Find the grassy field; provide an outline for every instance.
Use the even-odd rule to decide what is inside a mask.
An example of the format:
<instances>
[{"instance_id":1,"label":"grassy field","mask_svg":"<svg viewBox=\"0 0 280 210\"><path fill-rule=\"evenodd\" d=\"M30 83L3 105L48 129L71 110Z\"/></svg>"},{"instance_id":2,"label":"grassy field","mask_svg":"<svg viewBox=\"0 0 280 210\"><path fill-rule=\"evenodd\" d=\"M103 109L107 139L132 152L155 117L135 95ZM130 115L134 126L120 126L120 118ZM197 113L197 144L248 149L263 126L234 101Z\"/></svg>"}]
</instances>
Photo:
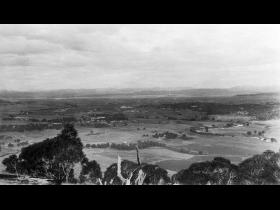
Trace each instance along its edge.
<instances>
[{"instance_id":1,"label":"grassy field","mask_svg":"<svg viewBox=\"0 0 280 210\"><path fill-rule=\"evenodd\" d=\"M231 104L235 98L224 100L220 98L214 99L175 99L161 98L154 99L103 99L95 100L91 99L43 100L21 101L15 103L11 105L0 105L0 119L8 116L12 114L16 115L24 111L28 112L30 117L38 119L53 119L65 116L71 116L78 117L90 111L95 110L108 113L115 112L124 112L128 117L127 126L120 126L104 128L96 128L77 125L75 126L84 145L88 144L111 143L135 143L138 141L158 141L163 143L168 147L164 148L150 148L140 150L141 160L148 163L155 163L166 169L173 171L178 171L186 168L191 164L198 161L211 160L217 156L225 157L236 163L241 162L244 158L261 153L266 150L279 151L280 145L280 124L279 120L260 121L250 121L250 126L230 127L226 128L225 125L231 121L224 116L223 121L209 120L198 120L203 114L195 120L187 120L187 118L192 118L201 113L187 109L178 110L176 105L173 109L160 108L156 108L163 103L192 102L195 100L202 102L224 101L225 104ZM48 129L39 131L9 132L0 132L0 141L1 145L0 158L0 163L7 154L19 152L22 146L17 146L15 140L20 139L21 142L28 142L29 145L56 136L61 130ZM118 155L125 159L136 161L136 151L124 151L112 149L84 149L84 150L89 159L97 160L100 164L103 171L109 166L117 161ZM161 133L168 132L175 133L179 135L185 134L193 139L183 140L179 138L167 140L163 138L153 138L154 132ZM248 131L252 132L265 131L264 136L268 138L276 138L278 143L267 143L251 136L245 135ZM190 127L199 127L206 126L213 127L208 132L214 134L221 134L225 136L205 135L196 134L190 132ZM24 123L28 124L28 122L9 122L0 120L0 125L7 123L15 124ZM132 107L126 110L120 110L123 105ZM14 147L8 147L9 143L13 143ZM3 170L3 165L0 164L0 170ZM235 101L242 102L240 98Z\"/></svg>"},{"instance_id":2,"label":"grassy field","mask_svg":"<svg viewBox=\"0 0 280 210\"><path fill-rule=\"evenodd\" d=\"M116 162L119 155L122 159L125 159L136 162L136 151L121 151L109 149L85 149L84 151L89 159L93 159L97 161L101 165L102 171L105 171L107 167L108 167L112 164ZM174 152L164 148L148 148L150 149L146 149L140 150L140 153L141 161L147 163L154 163L165 160L187 160L193 157L192 155L185 154Z\"/></svg>"},{"instance_id":3,"label":"grassy field","mask_svg":"<svg viewBox=\"0 0 280 210\"><path fill-rule=\"evenodd\" d=\"M78 128L80 138L81 138L84 145L88 144L109 142L122 143L136 142L139 140L160 141L173 148L186 149L192 151L200 151L207 155L194 155L181 153L164 148L151 148L140 150L141 158L143 162L152 163L157 163L164 168L177 171L185 168L195 162L205 160L210 160L217 156L225 157L236 163L240 162L245 158L262 152L268 149L278 151L280 147L279 143L266 143L253 138L238 135L242 133L244 128L234 128L235 133L235 137L227 136L212 136L194 135L192 140L185 141L178 139L166 140L162 139L160 140L152 137L152 131L162 132L166 131L179 133L180 132L187 132L188 128L195 124L191 122L188 124L182 124L178 125L173 123L161 125L149 124L145 124L145 131L143 125L134 124L121 128ZM117 160L118 155L125 159L136 161L136 151L124 151L109 149L84 149L87 156L91 159L97 160L101 165L103 171L109 166ZM11 135L15 138L19 138L23 140L28 140L30 144L41 141L45 139L56 135L60 131L52 130L43 130L45 131L17 133L4 133L7 135ZM3 148L0 154L3 155L17 152L21 148L16 146L13 148ZM263 122L263 125L256 124L252 124L250 129L259 128L263 128L268 125ZM267 129L268 134L273 134L274 131ZM94 135L89 135L92 130L94 131ZM148 137L143 137L143 134L148 134ZM199 122L199 124L203 124L203 122ZM274 127L270 127L272 130Z\"/></svg>"}]
</instances>

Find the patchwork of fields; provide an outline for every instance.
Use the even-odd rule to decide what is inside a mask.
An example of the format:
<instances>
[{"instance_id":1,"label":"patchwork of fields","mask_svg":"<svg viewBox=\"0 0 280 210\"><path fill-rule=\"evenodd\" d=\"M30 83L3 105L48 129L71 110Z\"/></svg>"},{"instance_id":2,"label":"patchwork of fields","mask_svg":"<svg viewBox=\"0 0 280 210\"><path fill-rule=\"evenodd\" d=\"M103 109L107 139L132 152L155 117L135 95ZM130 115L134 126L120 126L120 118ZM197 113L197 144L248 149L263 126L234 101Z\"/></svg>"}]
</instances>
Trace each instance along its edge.
<instances>
[{"instance_id":1,"label":"patchwork of fields","mask_svg":"<svg viewBox=\"0 0 280 210\"><path fill-rule=\"evenodd\" d=\"M179 106L173 104L179 100L165 99L158 99L143 100L137 99L110 99L90 100L83 99L18 101L11 104L0 104L0 125L30 125L30 118L37 123L52 123L57 122L49 119L59 119L71 117L76 119L75 126L84 145L108 143L123 144L137 143L139 141L152 141L164 143L165 147L152 147L140 150L141 161L156 164L172 173L187 168L194 162L210 160L218 156L224 157L235 163L239 163L244 159L253 155L261 153L267 150L279 151L280 145L280 120L249 120L251 116L246 116L241 123L239 118L234 120L223 113L219 119L213 119L213 115L208 115L205 110L199 111L199 105L204 103L202 98L196 106L191 99L185 99L192 104L185 104L180 101ZM1 130L0 135L1 148L0 153L0 162L9 155L19 153L22 147L54 137L59 133L61 129L40 129L19 131ZM101 166L103 172L113 163L117 161L118 156L126 160L136 161L136 150L127 151L109 148L89 148L85 147L84 151L89 159L97 161ZM104 122L103 112L107 116L121 113L128 118L120 124L116 124L117 120L111 119ZM192 133L190 128L202 128L207 127L207 133ZM278 141L269 143L261 140L263 138L274 138ZM175 134L175 138L166 138L165 133ZM94 120L94 123L105 123L104 127L95 125L89 120ZM79 119L88 119L86 127ZM232 107L228 116L233 116L233 110L237 107ZM155 137L155 134L160 134L164 137ZM5 170L0 163L0 171ZM2 120L8 117L14 120ZM103 122L95 121L102 118ZM227 109L222 106L223 112ZM26 118L17 118L22 115ZM206 109L204 104L201 109ZM263 132L259 137L258 132ZM252 106L248 106L252 112ZM214 112L211 107L211 114ZM183 135L188 138L181 138ZM166 105L168 103L173 105Z\"/></svg>"},{"instance_id":2,"label":"patchwork of fields","mask_svg":"<svg viewBox=\"0 0 280 210\"><path fill-rule=\"evenodd\" d=\"M80 137L84 145L110 142L119 143L128 143L140 141L160 141L172 148L185 149L188 151L201 151L204 155L196 155L183 153L167 148L151 148L140 150L141 160L148 163L155 163L164 168L171 171L178 171L187 167L192 163L205 160L211 160L215 157L220 156L228 158L235 163L239 163L245 158L262 152L268 150L278 151L280 147L279 142L275 143L266 143L252 137L242 136L239 134L244 133L244 128L230 128L230 135L234 134L234 136L214 136L194 135L189 133L188 129L194 123L186 124L188 123L177 125L172 124L165 124L161 126L153 124L145 124L145 131L142 126L132 124L123 128L81 128L77 127ZM114 150L109 148L99 149L85 148L84 151L89 159L97 160L100 164L104 172L107 167L116 162L118 155L125 159L136 161L136 151L128 151ZM44 131L17 133L4 133L1 135L13 135L14 138L20 138L24 140L28 140L29 144L41 141L47 138L53 137L60 132L56 130L45 130ZM159 132L170 131L168 132L185 133L188 135L192 135L193 139L185 141L180 139L172 139L170 140L153 138L152 135L155 130ZM21 147L14 147L12 148L2 147L1 156L8 154L17 153ZM249 129L264 128L259 125L252 124ZM267 128L268 136L276 132ZM89 135L93 129L95 135ZM148 134L148 136L143 137L144 134ZM140 131L136 128L142 128ZM199 124L204 123L199 121ZM220 129L224 132L225 129ZM265 126L266 124L262 122Z\"/></svg>"}]
</instances>

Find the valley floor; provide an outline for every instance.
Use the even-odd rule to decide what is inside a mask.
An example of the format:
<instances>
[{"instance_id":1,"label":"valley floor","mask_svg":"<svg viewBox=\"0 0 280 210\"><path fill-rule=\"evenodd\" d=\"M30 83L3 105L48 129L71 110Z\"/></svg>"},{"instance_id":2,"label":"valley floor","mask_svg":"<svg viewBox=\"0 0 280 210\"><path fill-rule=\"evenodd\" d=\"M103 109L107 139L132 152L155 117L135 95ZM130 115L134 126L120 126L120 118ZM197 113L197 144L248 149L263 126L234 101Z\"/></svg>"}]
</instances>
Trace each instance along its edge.
<instances>
[{"instance_id":1,"label":"valley floor","mask_svg":"<svg viewBox=\"0 0 280 210\"><path fill-rule=\"evenodd\" d=\"M167 148L159 148L161 147L149 148L140 150L140 154L142 162L157 164L164 169L169 170L171 174L183 169L188 168L192 163L202 161L211 160L215 157L219 156L224 157L230 160L234 163L238 164L244 159L256 154L259 154L267 150L279 151L280 145L279 139L276 143L269 143L261 141L259 138L243 135L249 130L265 130L265 137L280 139L279 130L280 121L263 121L259 122L255 121L248 127L220 128L215 128L215 132L223 132L225 136L218 136L193 134L189 132L190 127L197 125L207 125L211 122L204 122L187 122L183 124L170 123L162 124L139 124L131 123L127 126L114 128L93 128L77 127L80 137L84 145L89 144L95 144L108 142L121 143L128 143L140 141L158 141L162 142L168 146ZM85 148L84 151L89 159L97 161L101 166L103 172L112 164L116 162L119 155L122 159L127 159L132 161L136 161L136 151L127 151L111 149L112 148L99 149ZM28 141L31 144L54 136L60 131L56 130L43 130L45 131L27 132L20 133L18 132L12 132L1 133L1 135L8 135ZM183 133L193 138L189 140L173 139L169 140L163 139L156 139L151 135L155 132L166 132ZM0 155L0 162L6 157L11 154L19 152L21 147L16 147L10 148L3 146ZM0 171L3 172L4 170L2 163L0 163ZM210 123L213 124L221 125L221 123L215 122ZM191 152L179 152L183 149ZM90 135L92 130L93 135Z\"/></svg>"}]
</instances>

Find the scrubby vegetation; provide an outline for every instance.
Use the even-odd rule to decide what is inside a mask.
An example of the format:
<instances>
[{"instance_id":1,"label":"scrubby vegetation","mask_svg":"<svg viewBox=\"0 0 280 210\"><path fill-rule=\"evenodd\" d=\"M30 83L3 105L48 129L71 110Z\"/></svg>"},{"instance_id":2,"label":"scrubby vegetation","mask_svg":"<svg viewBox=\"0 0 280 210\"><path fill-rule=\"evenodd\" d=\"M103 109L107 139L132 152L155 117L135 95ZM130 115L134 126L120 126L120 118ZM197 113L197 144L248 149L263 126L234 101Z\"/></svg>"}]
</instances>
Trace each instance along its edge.
<instances>
[{"instance_id":1,"label":"scrubby vegetation","mask_svg":"<svg viewBox=\"0 0 280 210\"><path fill-rule=\"evenodd\" d=\"M179 136L177 135L179 134L168 132L169 131L162 133L156 133L152 136L155 138L160 138L171 139L175 139Z\"/></svg>"},{"instance_id":2,"label":"scrubby vegetation","mask_svg":"<svg viewBox=\"0 0 280 210\"><path fill-rule=\"evenodd\" d=\"M160 108L167 108L175 110L185 109L189 109L193 111L197 111L207 113L207 115L223 115L237 113L241 111L244 113L248 114L250 116L255 116L257 119L262 120L266 120L274 118L279 118L279 104L272 104L274 103L266 104L232 104L210 103L204 103L196 102L194 103L184 103L168 104L164 104L160 105Z\"/></svg>"},{"instance_id":3,"label":"scrubby vegetation","mask_svg":"<svg viewBox=\"0 0 280 210\"><path fill-rule=\"evenodd\" d=\"M239 172L242 185L243 184L278 184L280 180L280 154L272 151L267 151L260 155L256 155L244 161L240 164L239 165Z\"/></svg>"},{"instance_id":4,"label":"scrubby vegetation","mask_svg":"<svg viewBox=\"0 0 280 210\"><path fill-rule=\"evenodd\" d=\"M124 180L129 180L130 184L135 185L140 182L139 181L139 174L144 174L144 178L142 184L152 185L156 185L161 183L164 184L170 184L171 182L169 177L167 171L155 165L148 164L142 163L144 164L139 164L126 160L123 161L122 160L120 165L119 167L117 163L111 165L105 172L103 181L106 183L113 185L122 185L124 182ZM119 172L117 171L120 170Z\"/></svg>"},{"instance_id":5,"label":"scrubby vegetation","mask_svg":"<svg viewBox=\"0 0 280 210\"><path fill-rule=\"evenodd\" d=\"M99 149L108 148L119 150L135 150L136 146L140 149L144 149L152 147L165 147L167 146L163 143L152 141L139 141L136 143L123 143L119 144L115 143L111 143L93 144L88 144L87 143L86 148L101 148Z\"/></svg>"},{"instance_id":6,"label":"scrubby vegetation","mask_svg":"<svg viewBox=\"0 0 280 210\"><path fill-rule=\"evenodd\" d=\"M192 164L189 168L181 171L172 177L173 181L173 182L181 184L189 184L193 185L197 184L201 185L210 184L233 184L237 183L237 181L238 167L230 163L230 161L226 159L222 158L216 158L212 161L208 161L206 162L196 163Z\"/></svg>"},{"instance_id":7,"label":"scrubby vegetation","mask_svg":"<svg viewBox=\"0 0 280 210\"><path fill-rule=\"evenodd\" d=\"M216 158L212 161L208 161L199 163L192 164L189 168L181 171L172 177L173 183L186 184L198 184L202 185L206 184L217 185L221 184L236 185L245 184L249 185L280 184L280 154L272 151L267 151L260 155L256 155L251 158L245 160L238 165L234 165L228 160L220 157Z\"/></svg>"},{"instance_id":8,"label":"scrubby vegetation","mask_svg":"<svg viewBox=\"0 0 280 210\"><path fill-rule=\"evenodd\" d=\"M121 161L120 157L117 162L108 167L104 174L102 174L100 166L95 160L89 161L83 152L83 146L76 130L73 125L67 124L58 136L54 138L22 148L20 155L12 155L3 160L7 172L20 176L25 175L32 177L50 179L53 183L58 184L68 183L75 184L114 185L144 185L174 184L193 185L230 185L249 184L253 185L260 184L280 184L280 154L272 151L267 151L262 154L254 156L245 160L238 165L233 164L228 160L218 156L211 161L200 162L192 164L188 169L181 170L171 178L168 176L168 172L156 165L141 163L138 149L154 146L165 145L158 142L146 141L135 144L112 146L118 149L136 149L137 153L137 163L126 160ZM111 143L106 145L112 147Z\"/></svg>"},{"instance_id":9,"label":"scrubby vegetation","mask_svg":"<svg viewBox=\"0 0 280 210\"><path fill-rule=\"evenodd\" d=\"M185 140L186 141L191 140L194 138L186 135L187 134L182 134L180 137L181 140Z\"/></svg>"},{"instance_id":10,"label":"scrubby vegetation","mask_svg":"<svg viewBox=\"0 0 280 210\"><path fill-rule=\"evenodd\" d=\"M99 180L102 179L102 174L100 166L96 161L89 161L86 157L82 163L82 169L80 173L79 180L80 183L98 183Z\"/></svg>"},{"instance_id":11,"label":"scrubby vegetation","mask_svg":"<svg viewBox=\"0 0 280 210\"><path fill-rule=\"evenodd\" d=\"M37 123L29 123L31 124L27 124L11 125L1 125L0 127L0 131L3 132L18 132L31 131L38 130L36 131L41 131L47 129L55 129L59 130L59 129L63 128L63 124L61 123L55 124Z\"/></svg>"}]
</instances>

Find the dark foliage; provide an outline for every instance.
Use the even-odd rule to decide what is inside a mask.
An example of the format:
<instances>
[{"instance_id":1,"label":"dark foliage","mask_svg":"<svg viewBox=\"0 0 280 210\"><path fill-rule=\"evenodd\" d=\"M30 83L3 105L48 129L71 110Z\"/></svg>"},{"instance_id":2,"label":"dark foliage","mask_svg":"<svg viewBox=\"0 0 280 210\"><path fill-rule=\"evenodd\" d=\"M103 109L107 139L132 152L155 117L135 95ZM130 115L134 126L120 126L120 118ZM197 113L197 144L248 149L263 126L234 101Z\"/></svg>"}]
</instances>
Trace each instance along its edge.
<instances>
[{"instance_id":1,"label":"dark foliage","mask_svg":"<svg viewBox=\"0 0 280 210\"><path fill-rule=\"evenodd\" d=\"M168 172L165 170L156 165L146 164L142 164L141 168L146 175L144 182L144 184L151 184L155 185L159 183L161 179L165 184L171 183L171 181L169 177L168 176Z\"/></svg>"},{"instance_id":2,"label":"dark foliage","mask_svg":"<svg viewBox=\"0 0 280 210\"><path fill-rule=\"evenodd\" d=\"M187 134L182 134L180 137L181 140L189 141L187 140L192 140L195 138L185 135Z\"/></svg>"},{"instance_id":3,"label":"dark foliage","mask_svg":"<svg viewBox=\"0 0 280 210\"><path fill-rule=\"evenodd\" d=\"M6 165L6 171L10 173L18 173L18 170L20 170L18 162L18 157L16 155L12 155L2 161L2 163L5 167Z\"/></svg>"},{"instance_id":4,"label":"dark foliage","mask_svg":"<svg viewBox=\"0 0 280 210\"><path fill-rule=\"evenodd\" d=\"M124 121L129 119L124 115L126 114L120 113L116 113L111 115L106 116L106 120L110 122L111 121Z\"/></svg>"},{"instance_id":5,"label":"dark foliage","mask_svg":"<svg viewBox=\"0 0 280 210\"><path fill-rule=\"evenodd\" d=\"M110 147L110 143L105 143L101 144L93 144L91 145L89 144L85 146L87 147L90 148L88 147L95 148L109 148Z\"/></svg>"},{"instance_id":6,"label":"dark foliage","mask_svg":"<svg viewBox=\"0 0 280 210\"><path fill-rule=\"evenodd\" d=\"M103 181L105 183L115 185L120 185L122 184L121 180L117 175L117 163L115 163L108 167L104 174ZM131 161L125 160L124 159L121 163L121 173L124 178L127 179L131 173L137 169L138 166L139 165Z\"/></svg>"},{"instance_id":7,"label":"dark foliage","mask_svg":"<svg viewBox=\"0 0 280 210\"><path fill-rule=\"evenodd\" d=\"M77 122L77 119L74 117L62 117L64 118L60 118L47 120L47 122L52 123L62 123L64 124Z\"/></svg>"},{"instance_id":8,"label":"dark foliage","mask_svg":"<svg viewBox=\"0 0 280 210\"><path fill-rule=\"evenodd\" d=\"M102 179L102 174L100 166L96 161L89 161L86 157L82 163L82 170L79 178L81 183L87 182L96 183L98 182L98 179Z\"/></svg>"},{"instance_id":9,"label":"dark foliage","mask_svg":"<svg viewBox=\"0 0 280 210\"><path fill-rule=\"evenodd\" d=\"M279 104L273 104L275 103L267 104L228 104L216 103L194 102L181 102L183 103L166 104L162 104L156 107L160 109L179 110L184 110L188 109L193 111L197 111L201 113L205 113L208 115L225 115L235 113L242 110L247 112L249 116L254 116L259 120L263 120L276 119L280 117L280 113L278 108Z\"/></svg>"},{"instance_id":10,"label":"dark foliage","mask_svg":"<svg viewBox=\"0 0 280 210\"><path fill-rule=\"evenodd\" d=\"M107 168L103 178L100 166L96 161L89 161L85 156L83 152L83 146L76 130L73 125L67 124L58 136L54 138L38 143L23 148L19 156L13 155L3 160L2 164L6 166L6 171L10 173L25 174L34 177L48 178L54 180L58 185L64 182L73 183L79 182L74 177L74 168L75 164L81 164L82 167L79 179L81 183L86 182L97 183L98 179L102 179L102 183L118 185L123 183L117 175L117 165L116 163ZM254 156L245 160L237 166L233 164L228 160L221 157L217 157L210 161L195 163L188 168L179 172L172 177L172 183L186 184L193 185L201 185L210 184L215 185L238 184L278 184L280 179L280 153L276 153L272 151L267 151L262 154ZM135 163L124 159L121 164L121 171L122 175L126 180L132 173L131 183L135 184L137 178L140 170L142 170L146 176L144 180L144 184L159 184L161 180L166 184L171 183L167 171L155 165L141 163ZM115 145L107 143L102 145L102 147L109 147L117 149L133 150L137 147L141 149L156 146L166 147L166 145L158 142L150 141L140 141L137 143Z\"/></svg>"},{"instance_id":11,"label":"dark foliage","mask_svg":"<svg viewBox=\"0 0 280 210\"><path fill-rule=\"evenodd\" d=\"M77 133L73 125L67 124L62 131L57 137L50 139L31 145L27 147L23 148L17 160L17 165L21 168L21 172L23 172L34 177L38 177L49 178L54 179L57 183L61 183L66 181L70 181L73 176L73 170L74 164L80 162L84 160L85 156L82 150L83 146L80 139L78 138Z\"/></svg>"},{"instance_id":12,"label":"dark foliage","mask_svg":"<svg viewBox=\"0 0 280 210\"><path fill-rule=\"evenodd\" d=\"M280 169L279 165L280 159L280 154L272 151L267 151L260 155L256 155L251 158L247 159L238 165L239 166L234 165L228 160L220 157L216 158L212 161L197 163L192 164L189 168L181 171L172 177L173 181L182 184L202 184L200 185L209 184L249 184L253 185L274 184L278 184L280 179Z\"/></svg>"},{"instance_id":13,"label":"dark foliage","mask_svg":"<svg viewBox=\"0 0 280 210\"><path fill-rule=\"evenodd\" d=\"M172 180L181 184L194 185L217 184L237 184L238 182L238 167L234 165L228 160L221 157L217 157L213 161L209 161L197 163L192 164L189 168L181 171L172 177Z\"/></svg>"},{"instance_id":14,"label":"dark foliage","mask_svg":"<svg viewBox=\"0 0 280 210\"><path fill-rule=\"evenodd\" d=\"M170 183L170 179L166 170L163 169L156 165L147 164L143 164L139 165L138 164L131 161L125 160L124 159L121 163L121 172L122 176L126 179L129 178L130 174L133 173L133 175L131 179L131 183L134 185L139 173L139 170L142 170L146 175L144 182L144 184L149 185L155 185L159 184L160 180L161 180L166 184ZM103 182L106 183L104 182L114 185L121 185L122 183L120 179L117 175L117 165L116 163L109 166L104 174Z\"/></svg>"},{"instance_id":15,"label":"dark foliage","mask_svg":"<svg viewBox=\"0 0 280 210\"><path fill-rule=\"evenodd\" d=\"M168 132L169 131L162 133L156 133L152 136L155 138L161 138L162 137L166 139L175 139L179 136L177 135L179 134Z\"/></svg>"},{"instance_id":16,"label":"dark foliage","mask_svg":"<svg viewBox=\"0 0 280 210\"><path fill-rule=\"evenodd\" d=\"M242 181L242 183L247 184L275 184L279 182L280 176L280 167L279 169L280 154L272 151L267 151L260 155L256 155L251 158L247 159L240 164L239 165L239 170Z\"/></svg>"},{"instance_id":17,"label":"dark foliage","mask_svg":"<svg viewBox=\"0 0 280 210\"><path fill-rule=\"evenodd\" d=\"M92 145L88 144L87 143L86 148L109 148L119 150L126 150L130 151L131 150L135 150L135 149L137 145L139 149L144 149L152 147L166 147L166 145L162 143L153 141L139 141L136 143L120 143L122 144L113 143L93 144Z\"/></svg>"},{"instance_id":18,"label":"dark foliage","mask_svg":"<svg viewBox=\"0 0 280 210\"><path fill-rule=\"evenodd\" d=\"M247 131L246 135L247 134L249 136L253 135L252 134L252 132L251 131Z\"/></svg>"},{"instance_id":19,"label":"dark foliage","mask_svg":"<svg viewBox=\"0 0 280 210\"><path fill-rule=\"evenodd\" d=\"M36 131L41 131L47 129L59 129L63 128L63 124L62 123L58 124L36 123L31 123L27 124L11 125L1 125L0 127L0 131L5 132L18 132L31 131L38 130Z\"/></svg>"}]
</instances>

